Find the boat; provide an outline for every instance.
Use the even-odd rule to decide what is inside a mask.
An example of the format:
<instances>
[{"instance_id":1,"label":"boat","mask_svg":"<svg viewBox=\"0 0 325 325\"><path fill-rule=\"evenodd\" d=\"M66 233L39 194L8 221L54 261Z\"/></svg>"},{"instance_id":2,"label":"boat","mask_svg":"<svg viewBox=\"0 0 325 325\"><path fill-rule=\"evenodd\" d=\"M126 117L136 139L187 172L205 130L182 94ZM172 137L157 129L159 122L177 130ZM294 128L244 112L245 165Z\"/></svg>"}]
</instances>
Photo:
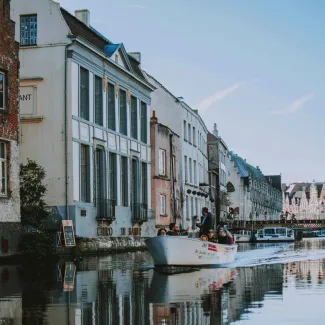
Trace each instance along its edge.
<instances>
[{"instance_id":1,"label":"boat","mask_svg":"<svg viewBox=\"0 0 325 325\"><path fill-rule=\"evenodd\" d=\"M155 271L152 279L148 296L150 303L175 303L186 302L196 300L200 300L204 294L211 291L218 290L223 285L232 281L236 277L238 273L235 268L213 268L215 269L208 268L193 272L170 275L162 274L156 271Z\"/></svg>"},{"instance_id":2,"label":"boat","mask_svg":"<svg viewBox=\"0 0 325 325\"><path fill-rule=\"evenodd\" d=\"M155 266L214 266L227 264L234 261L237 251L237 245L226 245L190 238L178 236L158 236L146 240L145 243L153 258Z\"/></svg>"},{"instance_id":3,"label":"boat","mask_svg":"<svg viewBox=\"0 0 325 325\"><path fill-rule=\"evenodd\" d=\"M229 230L233 235L234 239L236 243L246 243L255 241L255 237L253 231L245 228L234 228L230 230Z\"/></svg>"},{"instance_id":4,"label":"boat","mask_svg":"<svg viewBox=\"0 0 325 325\"><path fill-rule=\"evenodd\" d=\"M266 227L257 231L256 241L259 242L293 242L295 239L294 232L292 229L284 227Z\"/></svg>"}]
</instances>

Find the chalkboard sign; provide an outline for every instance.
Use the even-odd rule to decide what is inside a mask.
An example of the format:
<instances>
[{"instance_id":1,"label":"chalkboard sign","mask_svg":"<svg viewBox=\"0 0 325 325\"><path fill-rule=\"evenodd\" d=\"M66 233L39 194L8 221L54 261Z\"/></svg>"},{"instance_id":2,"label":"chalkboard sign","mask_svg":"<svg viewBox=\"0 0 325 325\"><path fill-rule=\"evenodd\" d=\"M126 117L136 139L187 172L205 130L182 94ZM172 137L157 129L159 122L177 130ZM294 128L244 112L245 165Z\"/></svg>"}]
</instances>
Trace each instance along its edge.
<instances>
[{"instance_id":1,"label":"chalkboard sign","mask_svg":"<svg viewBox=\"0 0 325 325\"><path fill-rule=\"evenodd\" d=\"M66 262L65 265L64 285L63 287L64 291L72 291L74 287L74 283L76 267L74 263L70 262Z\"/></svg>"},{"instance_id":2,"label":"chalkboard sign","mask_svg":"<svg viewBox=\"0 0 325 325\"><path fill-rule=\"evenodd\" d=\"M68 247L76 246L75 241L74 233L73 228L73 224L71 220L63 220L62 223L62 227L64 236L64 240L65 246L70 246Z\"/></svg>"}]
</instances>

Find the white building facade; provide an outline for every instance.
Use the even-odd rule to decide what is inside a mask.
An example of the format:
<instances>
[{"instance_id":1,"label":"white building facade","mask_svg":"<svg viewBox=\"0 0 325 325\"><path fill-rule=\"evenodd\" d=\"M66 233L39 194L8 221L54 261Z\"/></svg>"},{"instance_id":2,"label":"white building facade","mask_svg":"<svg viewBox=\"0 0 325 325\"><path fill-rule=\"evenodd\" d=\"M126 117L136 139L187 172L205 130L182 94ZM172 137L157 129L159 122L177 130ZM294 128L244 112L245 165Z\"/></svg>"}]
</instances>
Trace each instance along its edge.
<instances>
[{"instance_id":1,"label":"white building facade","mask_svg":"<svg viewBox=\"0 0 325 325\"><path fill-rule=\"evenodd\" d=\"M228 178L227 186L232 188L230 195L230 200L232 204L233 213L235 221L270 220L278 220L282 207L281 179L281 175L265 176L262 172L259 167L255 167L247 163L247 161L236 154L230 151L226 160L227 164Z\"/></svg>"},{"instance_id":2,"label":"white building facade","mask_svg":"<svg viewBox=\"0 0 325 325\"><path fill-rule=\"evenodd\" d=\"M21 93L25 95L26 101L21 108L21 136L22 140L21 153L22 162L28 158L32 159L44 167L47 173L46 183L48 190L46 201L52 208L52 226L57 227L63 219L73 220L76 235L82 237L137 235L148 236L155 232L154 225L150 223L150 145L149 140L150 94L154 89L147 81L141 71L140 58L136 53L128 54L122 44L115 44L111 42L90 26L90 13L86 10L76 11L74 16L69 13L53 1L31 0L27 2L16 0L12 0L13 18L16 22L16 31L17 39L21 44L20 50L21 68Z\"/></svg>"},{"instance_id":3,"label":"white building facade","mask_svg":"<svg viewBox=\"0 0 325 325\"><path fill-rule=\"evenodd\" d=\"M200 221L198 219L193 219L194 215L200 217L202 208L207 206L211 212L211 202L209 196L209 179L208 166L207 143L207 139L208 131L197 110L191 109L186 103L182 102L181 104L182 112L182 121L183 125L182 130L182 151L183 163L181 164L183 209L182 220L183 224L188 225L194 229L195 229L195 223Z\"/></svg>"},{"instance_id":4,"label":"white building facade","mask_svg":"<svg viewBox=\"0 0 325 325\"><path fill-rule=\"evenodd\" d=\"M177 182L178 186L176 195L177 199L177 205L175 209L177 211L176 220L183 228L191 227L193 230L196 229L195 224L199 220L194 220L193 216L201 217L201 211L202 207L206 207L211 208L211 203L209 197L208 162L207 155L207 135L208 131L203 121L196 110L194 110L174 95L153 77L147 74L149 82L157 88L151 95L152 103L151 107L155 112L158 122L168 127L180 136L180 140L179 151L177 155L176 168L177 172L180 176L180 180Z\"/></svg>"}]
</instances>

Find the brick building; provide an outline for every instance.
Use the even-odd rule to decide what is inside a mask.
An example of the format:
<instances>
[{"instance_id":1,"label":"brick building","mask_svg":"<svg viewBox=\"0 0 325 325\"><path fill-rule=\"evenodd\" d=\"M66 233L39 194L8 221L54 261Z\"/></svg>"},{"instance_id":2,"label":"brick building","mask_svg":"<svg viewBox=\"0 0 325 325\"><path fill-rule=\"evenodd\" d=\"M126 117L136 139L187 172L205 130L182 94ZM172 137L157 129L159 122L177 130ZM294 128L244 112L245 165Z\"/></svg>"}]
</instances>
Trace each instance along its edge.
<instances>
[{"instance_id":1,"label":"brick building","mask_svg":"<svg viewBox=\"0 0 325 325\"><path fill-rule=\"evenodd\" d=\"M10 255L15 251L19 236L20 220L19 176L19 113L18 90L19 60L19 45L15 40L15 24L10 18L10 0L0 0L0 104L0 255Z\"/></svg>"}]
</instances>

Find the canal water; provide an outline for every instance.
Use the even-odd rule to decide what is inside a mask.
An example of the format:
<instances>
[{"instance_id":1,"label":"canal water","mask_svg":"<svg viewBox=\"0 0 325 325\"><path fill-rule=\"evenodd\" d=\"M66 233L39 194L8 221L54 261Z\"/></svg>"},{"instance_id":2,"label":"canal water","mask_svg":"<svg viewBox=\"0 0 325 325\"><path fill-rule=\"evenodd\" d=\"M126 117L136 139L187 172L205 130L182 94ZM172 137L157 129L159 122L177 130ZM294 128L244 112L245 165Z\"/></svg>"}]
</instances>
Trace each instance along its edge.
<instances>
[{"instance_id":1,"label":"canal water","mask_svg":"<svg viewBox=\"0 0 325 325\"><path fill-rule=\"evenodd\" d=\"M227 268L197 270L189 273L166 275L155 272L152 268L152 260L148 252L137 252L104 256L86 257L79 261L63 261L57 264L36 264L28 266L0 266L0 325L39 325L43 324L64 325L172 325L267 324L278 325L301 324L316 325L325 323L324 297L325 293L325 240L310 239L290 244L270 244L240 245L238 255L235 262Z\"/></svg>"}]
</instances>

